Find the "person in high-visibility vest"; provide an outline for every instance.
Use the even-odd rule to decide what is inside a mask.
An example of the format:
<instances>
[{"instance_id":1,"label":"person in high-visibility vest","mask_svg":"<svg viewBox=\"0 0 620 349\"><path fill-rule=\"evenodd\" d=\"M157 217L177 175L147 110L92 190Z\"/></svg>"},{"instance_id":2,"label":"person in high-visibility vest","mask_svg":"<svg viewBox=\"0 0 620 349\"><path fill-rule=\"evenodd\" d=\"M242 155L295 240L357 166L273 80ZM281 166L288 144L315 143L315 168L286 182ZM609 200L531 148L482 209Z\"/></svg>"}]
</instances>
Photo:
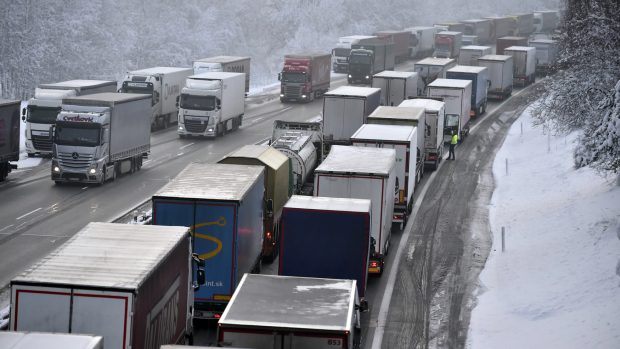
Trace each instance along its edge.
<instances>
[{"instance_id":1,"label":"person in high-visibility vest","mask_svg":"<svg viewBox=\"0 0 620 349\"><path fill-rule=\"evenodd\" d=\"M455 160L455 147L457 144L459 139L457 134L453 131L451 133L451 139L449 149L449 155L448 159L451 160L449 159Z\"/></svg>"}]
</instances>

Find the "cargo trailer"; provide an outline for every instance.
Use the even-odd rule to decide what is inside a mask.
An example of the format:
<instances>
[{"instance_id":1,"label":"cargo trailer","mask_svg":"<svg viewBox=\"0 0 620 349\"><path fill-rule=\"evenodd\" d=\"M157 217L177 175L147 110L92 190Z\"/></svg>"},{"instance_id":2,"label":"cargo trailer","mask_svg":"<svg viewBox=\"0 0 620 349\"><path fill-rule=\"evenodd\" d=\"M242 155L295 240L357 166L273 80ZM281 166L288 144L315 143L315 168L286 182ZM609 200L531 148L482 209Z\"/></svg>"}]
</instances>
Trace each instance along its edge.
<instances>
[{"instance_id":1,"label":"cargo trailer","mask_svg":"<svg viewBox=\"0 0 620 349\"><path fill-rule=\"evenodd\" d=\"M325 142L334 143L348 143L350 137L361 125L365 123L367 116L371 114L380 104L381 89L376 88L347 86L343 86L325 94L323 107L322 122L322 126Z\"/></svg>"},{"instance_id":2,"label":"cargo trailer","mask_svg":"<svg viewBox=\"0 0 620 349\"><path fill-rule=\"evenodd\" d=\"M471 109L470 116L478 116L483 114L486 112L487 104L487 92L489 84L489 71L487 67L458 65L447 71L446 76L447 79L454 79L469 80L472 82L471 105Z\"/></svg>"},{"instance_id":3,"label":"cargo trailer","mask_svg":"<svg viewBox=\"0 0 620 349\"><path fill-rule=\"evenodd\" d=\"M496 55L505 55L504 51L507 47L514 46L528 46L528 37L509 36L497 38L496 43Z\"/></svg>"},{"instance_id":4,"label":"cargo trailer","mask_svg":"<svg viewBox=\"0 0 620 349\"><path fill-rule=\"evenodd\" d=\"M461 48L460 54L458 60L458 65L473 66L478 66L478 58L482 56L487 55L492 53L492 49L490 46L468 45Z\"/></svg>"},{"instance_id":5,"label":"cargo trailer","mask_svg":"<svg viewBox=\"0 0 620 349\"><path fill-rule=\"evenodd\" d=\"M11 163L19 160L20 134L20 130L19 115L21 102L17 100L8 100L0 99L0 182L4 180L12 170L17 168L17 163Z\"/></svg>"},{"instance_id":6,"label":"cargo trailer","mask_svg":"<svg viewBox=\"0 0 620 349\"><path fill-rule=\"evenodd\" d=\"M297 101L298 102L309 102L321 96L329 90L331 79L331 54L327 53L303 53L299 54L289 54L285 55L282 71L278 75L278 79L281 83L280 94L280 100L283 102Z\"/></svg>"},{"instance_id":7,"label":"cargo trailer","mask_svg":"<svg viewBox=\"0 0 620 349\"><path fill-rule=\"evenodd\" d=\"M414 64L414 71L418 73L420 79L424 85L424 91L429 84L438 78L445 78L446 71L457 64L455 59L449 58L426 58L419 61Z\"/></svg>"},{"instance_id":8,"label":"cargo trailer","mask_svg":"<svg viewBox=\"0 0 620 349\"><path fill-rule=\"evenodd\" d=\"M216 56L199 59L193 62L193 75L209 72L243 73L245 76L245 94L249 93L250 83L250 63L251 59L250 57L228 56Z\"/></svg>"},{"instance_id":9,"label":"cargo trailer","mask_svg":"<svg viewBox=\"0 0 620 349\"><path fill-rule=\"evenodd\" d=\"M538 39L530 41L529 45L536 48L536 70L537 74L541 75L545 75L553 72L555 69L558 57L558 42L554 40L546 39Z\"/></svg>"},{"instance_id":10,"label":"cargo trailer","mask_svg":"<svg viewBox=\"0 0 620 349\"><path fill-rule=\"evenodd\" d=\"M489 44L492 40L492 20L488 19L470 19L468 20L463 20L460 22L464 24L464 30L463 34L468 35L477 36L479 44Z\"/></svg>"},{"instance_id":11,"label":"cargo trailer","mask_svg":"<svg viewBox=\"0 0 620 349\"><path fill-rule=\"evenodd\" d=\"M422 94L422 89L419 83L419 78L418 73L414 72L390 71L384 71L373 76L372 87L379 88L381 89L380 105L387 106L395 106L401 103L402 101Z\"/></svg>"},{"instance_id":12,"label":"cargo trailer","mask_svg":"<svg viewBox=\"0 0 620 349\"><path fill-rule=\"evenodd\" d=\"M425 98L416 98L408 100L402 102L398 107L403 107L424 108L425 112L425 133L424 137L425 141L425 151L424 166L436 170L437 170L442 159L444 147L443 135L445 116L445 104L442 99L438 100Z\"/></svg>"},{"instance_id":13,"label":"cargo trailer","mask_svg":"<svg viewBox=\"0 0 620 349\"><path fill-rule=\"evenodd\" d=\"M534 82L536 73L536 47L520 46L512 46L505 49L504 53L513 57L513 85L524 87Z\"/></svg>"},{"instance_id":14,"label":"cargo trailer","mask_svg":"<svg viewBox=\"0 0 620 349\"><path fill-rule=\"evenodd\" d=\"M468 80L444 79L436 79L429 87L428 92L428 96L432 98L442 98L445 104L444 140L444 144L450 142L451 134L453 133L459 136L460 142L469 134L469 127L471 104L472 83Z\"/></svg>"},{"instance_id":15,"label":"cargo trailer","mask_svg":"<svg viewBox=\"0 0 620 349\"><path fill-rule=\"evenodd\" d=\"M511 95L513 88L513 60L512 56L506 55L488 55L478 58L479 66L487 67L489 71L490 82L487 94L489 99L503 100L504 99Z\"/></svg>"}]
</instances>

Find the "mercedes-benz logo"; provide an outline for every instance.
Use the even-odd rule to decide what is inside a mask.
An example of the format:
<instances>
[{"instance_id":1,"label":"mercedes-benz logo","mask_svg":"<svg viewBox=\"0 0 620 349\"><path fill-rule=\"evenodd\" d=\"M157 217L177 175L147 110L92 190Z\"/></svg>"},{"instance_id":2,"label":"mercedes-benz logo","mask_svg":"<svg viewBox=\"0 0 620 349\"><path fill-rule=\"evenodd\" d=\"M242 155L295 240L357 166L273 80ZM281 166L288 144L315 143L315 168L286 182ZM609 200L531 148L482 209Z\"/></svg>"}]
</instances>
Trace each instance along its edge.
<instances>
[{"instance_id":1,"label":"mercedes-benz logo","mask_svg":"<svg viewBox=\"0 0 620 349\"><path fill-rule=\"evenodd\" d=\"M72 158L75 160L77 160L79 158L79 154L77 152L73 152L72 154Z\"/></svg>"}]
</instances>

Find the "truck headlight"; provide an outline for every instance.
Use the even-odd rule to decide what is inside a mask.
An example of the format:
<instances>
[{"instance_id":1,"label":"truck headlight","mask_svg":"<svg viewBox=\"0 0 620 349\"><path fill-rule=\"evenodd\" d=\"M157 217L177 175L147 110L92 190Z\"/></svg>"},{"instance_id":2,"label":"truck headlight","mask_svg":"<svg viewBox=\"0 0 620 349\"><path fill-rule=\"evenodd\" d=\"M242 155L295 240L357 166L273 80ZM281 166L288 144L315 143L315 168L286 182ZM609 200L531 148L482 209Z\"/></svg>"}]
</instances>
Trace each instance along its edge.
<instances>
[{"instance_id":1,"label":"truck headlight","mask_svg":"<svg viewBox=\"0 0 620 349\"><path fill-rule=\"evenodd\" d=\"M209 132L213 132L213 128L209 128L208 131Z\"/></svg>"},{"instance_id":2,"label":"truck headlight","mask_svg":"<svg viewBox=\"0 0 620 349\"><path fill-rule=\"evenodd\" d=\"M352 78L352 75L350 74L348 74L348 78Z\"/></svg>"},{"instance_id":3,"label":"truck headlight","mask_svg":"<svg viewBox=\"0 0 620 349\"><path fill-rule=\"evenodd\" d=\"M178 129L180 130L178 131L183 131L183 127L181 126L180 125Z\"/></svg>"},{"instance_id":4,"label":"truck headlight","mask_svg":"<svg viewBox=\"0 0 620 349\"><path fill-rule=\"evenodd\" d=\"M368 75L364 78L369 79L370 77Z\"/></svg>"},{"instance_id":5,"label":"truck headlight","mask_svg":"<svg viewBox=\"0 0 620 349\"><path fill-rule=\"evenodd\" d=\"M54 166L53 168L53 172L58 173L60 172L60 168L58 166Z\"/></svg>"},{"instance_id":6,"label":"truck headlight","mask_svg":"<svg viewBox=\"0 0 620 349\"><path fill-rule=\"evenodd\" d=\"M94 175L96 173L96 169L95 168L91 168L89 171L89 175L90 174Z\"/></svg>"},{"instance_id":7,"label":"truck headlight","mask_svg":"<svg viewBox=\"0 0 620 349\"><path fill-rule=\"evenodd\" d=\"M280 97L284 97L285 96L282 92L280 95Z\"/></svg>"},{"instance_id":8,"label":"truck headlight","mask_svg":"<svg viewBox=\"0 0 620 349\"><path fill-rule=\"evenodd\" d=\"M301 97L304 99L307 97L304 93Z\"/></svg>"}]
</instances>

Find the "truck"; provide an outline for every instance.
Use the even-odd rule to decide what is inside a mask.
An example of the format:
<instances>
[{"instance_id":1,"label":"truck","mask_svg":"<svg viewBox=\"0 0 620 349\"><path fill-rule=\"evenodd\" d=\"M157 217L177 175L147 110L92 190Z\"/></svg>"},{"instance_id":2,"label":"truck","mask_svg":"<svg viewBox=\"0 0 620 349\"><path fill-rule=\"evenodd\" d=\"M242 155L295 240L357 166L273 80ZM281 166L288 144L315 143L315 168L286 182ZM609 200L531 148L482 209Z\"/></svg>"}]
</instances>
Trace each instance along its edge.
<instances>
[{"instance_id":1,"label":"truck","mask_svg":"<svg viewBox=\"0 0 620 349\"><path fill-rule=\"evenodd\" d=\"M479 66L468 66L458 65L447 71L446 76L447 79L456 79L469 80L472 82L471 107L470 116L475 117L479 116L485 113L487 108L487 93L489 82L489 72L488 68Z\"/></svg>"},{"instance_id":2,"label":"truck","mask_svg":"<svg viewBox=\"0 0 620 349\"><path fill-rule=\"evenodd\" d=\"M490 82L487 93L488 99L502 100L511 95L513 88L513 60L512 56L506 55L486 55L478 58L479 66L487 67L489 70Z\"/></svg>"},{"instance_id":3,"label":"truck","mask_svg":"<svg viewBox=\"0 0 620 349\"><path fill-rule=\"evenodd\" d=\"M134 348L138 349L157 348L163 344L177 343L191 339L193 335L191 302L195 288L191 281L193 261L191 253L191 241L188 227L177 226L167 227L93 222L87 225L57 249L25 271L10 281L11 304L10 327L12 331L37 331L78 334L90 334L103 337L103 349Z\"/></svg>"},{"instance_id":4,"label":"truck","mask_svg":"<svg viewBox=\"0 0 620 349\"><path fill-rule=\"evenodd\" d=\"M405 30L386 30L382 31L379 31L372 34L380 38L384 38L388 42L393 43L393 51L395 63L406 61L409 57L409 45L411 41L412 32Z\"/></svg>"},{"instance_id":5,"label":"truck","mask_svg":"<svg viewBox=\"0 0 620 349\"><path fill-rule=\"evenodd\" d=\"M206 58L198 59L193 62L193 74L195 75L207 72L218 72L241 73L245 74L245 94L249 93L250 85L250 66L251 58L242 56L215 56Z\"/></svg>"},{"instance_id":6,"label":"truck","mask_svg":"<svg viewBox=\"0 0 620 349\"><path fill-rule=\"evenodd\" d=\"M353 44L363 43L371 39L376 39L376 36L360 35L354 35L348 36L340 37L338 42L335 47L332 51L332 57L333 71L336 73L348 73L349 63L349 59L351 48Z\"/></svg>"},{"instance_id":7,"label":"truck","mask_svg":"<svg viewBox=\"0 0 620 349\"><path fill-rule=\"evenodd\" d=\"M19 118L21 101L17 100L10 100L0 99L0 182L4 180L12 170L17 168L17 164L10 162L15 162L19 160L20 130Z\"/></svg>"},{"instance_id":8,"label":"truck","mask_svg":"<svg viewBox=\"0 0 620 349\"><path fill-rule=\"evenodd\" d=\"M351 349L359 347L361 339L360 312L361 305L357 292L356 280L350 280L286 276L245 274L222 318L218 321L217 336L218 346L263 349L283 348L298 349L308 348L319 349L346 348Z\"/></svg>"},{"instance_id":9,"label":"truck","mask_svg":"<svg viewBox=\"0 0 620 349\"><path fill-rule=\"evenodd\" d=\"M534 13L523 13L521 14L510 15L516 23L516 30L515 35L527 37L534 32L535 28L534 27Z\"/></svg>"},{"instance_id":10,"label":"truck","mask_svg":"<svg viewBox=\"0 0 620 349\"><path fill-rule=\"evenodd\" d=\"M421 95L422 93L422 86L418 85L419 77L418 73L414 72L390 71L384 71L373 76L372 87L381 89L380 105L394 106L406 99Z\"/></svg>"},{"instance_id":11,"label":"truck","mask_svg":"<svg viewBox=\"0 0 620 349\"><path fill-rule=\"evenodd\" d=\"M151 115L150 96L142 94L101 93L62 99L62 111L58 114L53 133L53 153L51 165L51 179L58 184L65 182L78 182L102 184L109 179L114 180L119 175L139 171L150 152L150 135Z\"/></svg>"},{"instance_id":12,"label":"truck","mask_svg":"<svg viewBox=\"0 0 620 349\"><path fill-rule=\"evenodd\" d=\"M25 138L25 146L28 157L34 157L35 155L48 156L52 154L52 148L53 138L50 132L50 128L56 123L57 116L60 111L63 98L67 98L97 93L110 92L116 92L117 88L117 81L95 80L70 80L61 82L40 84L35 90L34 97L29 100L26 108L22 110L22 120L26 123Z\"/></svg>"},{"instance_id":13,"label":"truck","mask_svg":"<svg viewBox=\"0 0 620 349\"><path fill-rule=\"evenodd\" d=\"M528 46L528 37L510 36L505 37L497 38L496 43L496 54L501 55L505 55L504 51L507 47L514 46Z\"/></svg>"},{"instance_id":14,"label":"truck","mask_svg":"<svg viewBox=\"0 0 620 349\"><path fill-rule=\"evenodd\" d=\"M435 25L433 26L441 29L438 31L448 31L459 32L463 33L465 30L465 26L463 23L456 21L450 21L446 22L442 22L433 24Z\"/></svg>"},{"instance_id":15,"label":"truck","mask_svg":"<svg viewBox=\"0 0 620 349\"><path fill-rule=\"evenodd\" d=\"M462 40L462 47L464 46L479 45L479 41L478 36L472 35L463 35ZM462 54L461 52L459 55L459 57L461 53Z\"/></svg>"},{"instance_id":16,"label":"truck","mask_svg":"<svg viewBox=\"0 0 620 349\"><path fill-rule=\"evenodd\" d=\"M558 11L548 10L541 11L535 11L533 14L534 31L538 33L550 33L556 29L559 23Z\"/></svg>"},{"instance_id":17,"label":"truck","mask_svg":"<svg viewBox=\"0 0 620 349\"><path fill-rule=\"evenodd\" d=\"M436 79L429 87L428 96L432 98L443 98L445 105L445 118L443 134L444 134L444 143L450 142L451 134L455 134L459 136L459 141L463 141L469 132L469 127L471 104L472 82L468 80L446 79Z\"/></svg>"},{"instance_id":18,"label":"truck","mask_svg":"<svg viewBox=\"0 0 620 349\"><path fill-rule=\"evenodd\" d=\"M371 202L367 199L360 199L302 196L295 195L286 203L282 216L282 243L280 247L280 253L278 275L323 278L356 280L358 295L362 300L365 296L367 279L370 242Z\"/></svg>"},{"instance_id":19,"label":"truck","mask_svg":"<svg viewBox=\"0 0 620 349\"><path fill-rule=\"evenodd\" d=\"M332 143L348 143L350 137L360 126L366 122L366 118L379 106L380 102L381 89L377 88L348 86L342 86L327 93L324 99L322 118L322 126L324 141Z\"/></svg>"},{"instance_id":20,"label":"truck","mask_svg":"<svg viewBox=\"0 0 620 349\"><path fill-rule=\"evenodd\" d=\"M474 66L478 66L478 58L482 56L487 55L492 53L492 49L490 46L468 45L461 48L460 54L458 58L458 65Z\"/></svg>"},{"instance_id":21,"label":"truck","mask_svg":"<svg viewBox=\"0 0 620 349\"><path fill-rule=\"evenodd\" d=\"M413 126L382 124L364 124L351 138L353 146L376 148L389 148L395 150L396 158L396 162L395 169L397 192L393 199L394 201L394 209L391 222L400 224L401 231L406 224L413 207L413 195L417 182L417 173L423 173L424 149L424 129ZM420 149L418 143L422 142L422 148ZM400 109L409 109L404 107Z\"/></svg>"},{"instance_id":22,"label":"truck","mask_svg":"<svg viewBox=\"0 0 620 349\"><path fill-rule=\"evenodd\" d=\"M404 29L411 32L409 47L409 54L410 58L423 58L432 55L435 49L435 41L434 36L437 31L437 27L418 26L417 26Z\"/></svg>"},{"instance_id":23,"label":"truck","mask_svg":"<svg viewBox=\"0 0 620 349\"><path fill-rule=\"evenodd\" d=\"M275 259L279 250L280 234L280 221L282 213L282 209L292 193L292 175L291 162L287 156L278 150L267 145L246 145L228 154L217 162L221 164L246 165L260 166L264 168L264 198L266 202L271 202L270 206L263 216L263 242L261 254L264 260L271 262Z\"/></svg>"},{"instance_id":24,"label":"truck","mask_svg":"<svg viewBox=\"0 0 620 349\"><path fill-rule=\"evenodd\" d=\"M354 83L371 84L373 75L385 70L393 70L395 65L394 44L382 38L377 38L365 42L352 45L349 60L348 84Z\"/></svg>"},{"instance_id":25,"label":"truck","mask_svg":"<svg viewBox=\"0 0 620 349\"><path fill-rule=\"evenodd\" d=\"M477 36L479 44L487 44L492 42L492 21L489 19L471 19L467 20L463 20L460 22L464 24L464 35L470 35Z\"/></svg>"},{"instance_id":26,"label":"truck","mask_svg":"<svg viewBox=\"0 0 620 349\"><path fill-rule=\"evenodd\" d=\"M456 60L451 58L426 58L419 61L414 64L414 71L417 72L423 84L424 92L427 86L433 81L438 78L445 78L445 74L447 70L456 65Z\"/></svg>"},{"instance_id":27,"label":"truck","mask_svg":"<svg viewBox=\"0 0 620 349\"><path fill-rule=\"evenodd\" d=\"M172 122L177 121L178 108L177 103L179 96L187 78L193 74L193 68L169 67L154 67L145 69L127 72L121 84L120 92L124 93L145 94L151 95L152 99L151 104L151 124L153 129L167 128Z\"/></svg>"},{"instance_id":28,"label":"truck","mask_svg":"<svg viewBox=\"0 0 620 349\"><path fill-rule=\"evenodd\" d=\"M438 58L457 58L459 55L460 49L462 45L462 37L463 33L454 31L442 31L435 34L435 51L434 56Z\"/></svg>"},{"instance_id":29,"label":"truck","mask_svg":"<svg viewBox=\"0 0 620 349\"><path fill-rule=\"evenodd\" d=\"M179 108L177 133L181 139L191 136L210 137L214 138L236 130L242 125L242 120L245 112L244 73L216 72L207 72L188 77L178 99L177 104Z\"/></svg>"},{"instance_id":30,"label":"truck","mask_svg":"<svg viewBox=\"0 0 620 349\"><path fill-rule=\"evenodd\" d=\"M391 149L374 148L334 145L325 159L315 170L314 196L365 199L371 200L372 209L371 240L368 274L381 275L384 270L385 257L389 251L394 205L394 196L396 195L395 150Z\"/></svg>"},{"instance_id":31,"label":"truck","mask_svg":"<svg viewBox=\"0 0 620 349\"><path fill-rule=\"evenodd\" d=\"M103 337L85 334L42 333L44 332L18 332L0 331L0 347L4 349L23 349L46 348L81 349L104 349L103 342Z\"/></svg>"},{"instance_id":32,"label":"truck","mask_svg":"<svg viewBox=\"0 0 620 349\"><path fill-rule=\"evenodd\" d=\"M310 192L305 191L307 181L311 176L316 167L319 154L311 136L305 134L300 130L288 131L281 135L271 142L271 146L279 151L288 157L291 164L293 192L308 195L312 194L311 189Z\"/></svg>"},{"instance_id":33,"label":"truck","mask_svg":"<svg viewBox=\"0 0 620 349\"><path fill-rule=\"evenodd\" d=\"M513 85L524 87L534 82L536 74L536 47L520 46L512 46L505 49L504 53L513 57Z\"/></svg>"},{"instance_id":34,"label":"truck","mask_svg":"<svg viewBox=\"0 0 620 349\"><path fill-rule=\"evenodd\" d=\"M538 39L530 41L529 45L536 48L536 71L538 75L545 75L554 72L558 57L558 45L557 41L548 39Z\"/></svg>"},{"instance_id":35,"label":"truck","mask_svg":"<svg viewBox=\"0 0 620 349\"><path fill-rule=\"evenodd\" d=\"M445 104L443 100L439 100L424 98L416 98L408 100L402 102L398 107L413 107L425 109L425 122L426 126L424 131L425 149L424 167L429 168L433 170L437 170L442 159L444 149L443 134L445 118Z\"/></svg>"},{"instance_id":36,"label":"truck","mask_svg":"<svg viewBox=\"0 0 620 349\"><path fill-rule=\"evenodd\" d=\"M291 54L285 55L283 69L278 75L278 79L281 83L280 101L284 102L292 101L305 102L309 102L321 96L329 90L331 79L331 55L326 53L303 53L301 54Z\"/></svg>"},{"instance_id":37,"label":"truck","mask_svg":"<svg viewBox=\"0 0 620 349\"><path fill-rule=\"evenodd\" d=\"M492 25L491 40L506 36L514 36L517 29L516 23L512 17L508 16L492 16L488 17L483 17L492 21Z\"/></svg>"},{"instance_id":38,"label":"truck","mask_svg":"<svg viewBox=\"0 0 620 349\"><path fill-rule=\"evenodd\" d=\"M260 166L190 163L171 181L152 196L152 225L173 226L179 225L189 227L193 238L192 252L204 261L204 268L209 272L209 280L195 292L193 308L195 318L216 319L220 317L245 272L260 272L263 240L263 216L266 204L264 200L264 168ZM193 282L199 282L200 274L193 273Z\"/></svg>"}]
</instances>

